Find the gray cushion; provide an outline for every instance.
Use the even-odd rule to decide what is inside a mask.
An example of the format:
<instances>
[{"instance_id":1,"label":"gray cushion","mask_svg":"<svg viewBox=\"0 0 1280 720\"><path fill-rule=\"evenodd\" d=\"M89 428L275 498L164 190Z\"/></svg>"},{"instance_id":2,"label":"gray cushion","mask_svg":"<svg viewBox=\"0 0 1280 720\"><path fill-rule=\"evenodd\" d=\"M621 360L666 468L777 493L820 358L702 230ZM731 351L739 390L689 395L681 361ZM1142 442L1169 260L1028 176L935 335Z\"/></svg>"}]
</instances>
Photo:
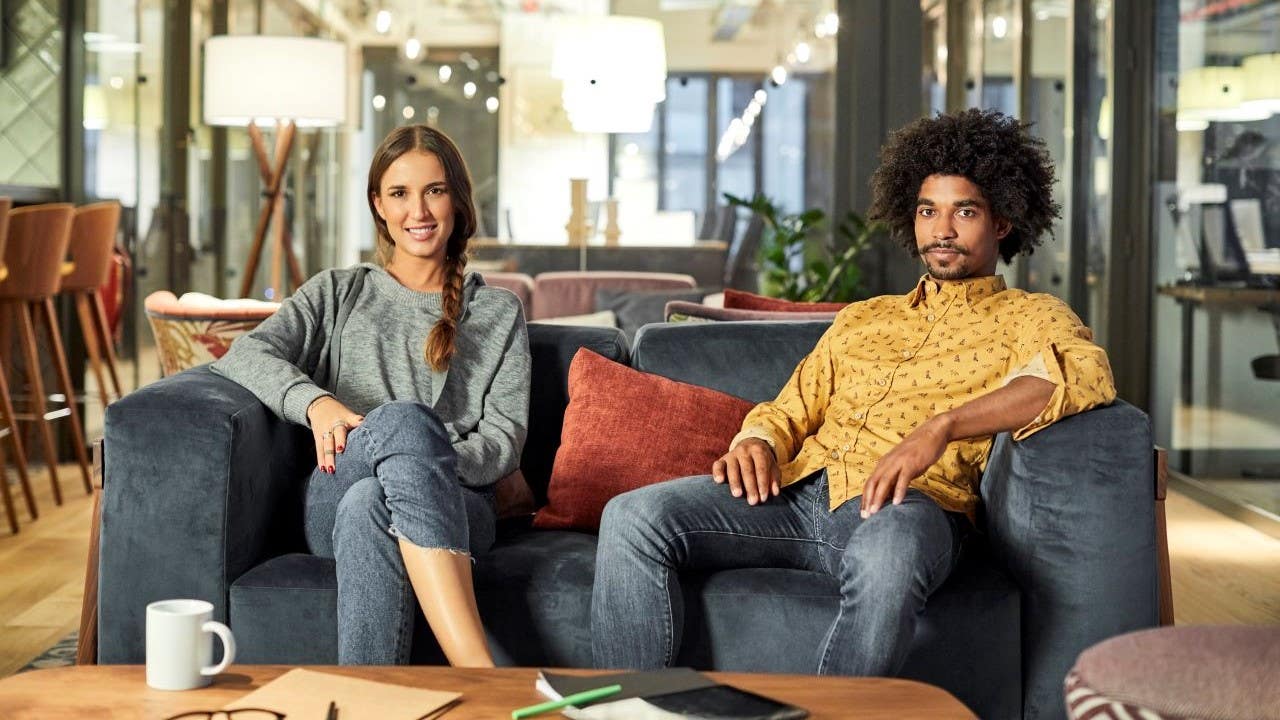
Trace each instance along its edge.
<instances>
[{"instance_id":1,"label":"gray cushion","mask_svg":"<svg viewBox=\"0 0 1280 720\"><path fill-rule=\"evenodd\" d=\"M756 402L774 399L801 359L811 351L821 336L830 326L830 322L808 321L804 322L728 322L709 324L663 324L646 326L637 335L632 353L632 366L642 371L658 374L678 381L700 385Z\"/></svg>"},{"instance_id":2,"label":"gray cushion","mask_svg":"<svg viewBox=\"0 0 1280 720\"><path fill-rule=\"evenodd\" d=\"M645 324L664 322L664 309L667 302L673 300L700 302L707 295L718 291L711 288L696 288L689 290L660 290L632 291L607 288L596 289L595 311L609 310L615 313L618 328L624 332L629 342L633 341L638 330Z\"/></svg>"}]
</instances>

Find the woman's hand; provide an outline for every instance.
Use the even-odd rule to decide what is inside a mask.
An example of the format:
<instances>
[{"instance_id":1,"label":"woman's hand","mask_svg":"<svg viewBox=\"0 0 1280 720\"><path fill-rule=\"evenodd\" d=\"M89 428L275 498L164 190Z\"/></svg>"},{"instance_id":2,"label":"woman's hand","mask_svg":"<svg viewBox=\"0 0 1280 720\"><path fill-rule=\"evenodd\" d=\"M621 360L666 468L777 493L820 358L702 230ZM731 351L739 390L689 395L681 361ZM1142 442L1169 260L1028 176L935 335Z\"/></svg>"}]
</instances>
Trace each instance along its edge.
<instances>
[{"instance_id":1,"label":"woman's hand","mask_svg":"<svg viewBox=\"0 0 1280 720\"><path fill-rule=\"evenodd\" d=\"M317 462L317 466L324 471L331 474L335 471L336 455L344 451L348 431L360 425L364 417L353 412L332 396L324 396L311 403L307 410L307 415L315 442Z\"/></svg>"}]
</instances>

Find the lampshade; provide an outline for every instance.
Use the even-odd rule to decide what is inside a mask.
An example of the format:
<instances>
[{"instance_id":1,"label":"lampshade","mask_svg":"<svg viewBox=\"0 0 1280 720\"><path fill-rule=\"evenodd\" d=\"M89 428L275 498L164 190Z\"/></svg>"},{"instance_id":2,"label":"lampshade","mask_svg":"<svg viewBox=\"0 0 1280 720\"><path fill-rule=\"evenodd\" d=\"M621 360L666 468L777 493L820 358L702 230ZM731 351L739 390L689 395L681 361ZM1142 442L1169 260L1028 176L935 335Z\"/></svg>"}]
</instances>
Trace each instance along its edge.
<instances>
[{"instance_id":1,"label":"lampshade","mask_svg":"<svg viewBox=\"0 0 1280 720\"><path fill-rule=\"evenodd\" d=\"M652 19L618 16L576 17L558 20L551 75L563 82L562 101L574 129L580 132L646 132L650 126L655 104L665 99L666 67L665 43L661 22Z\"/></svg>"},{"instance_id":2,"label":"lampshade","mask_svg":"<svg viewBox=\"0 0 1280 720\"><path fill-rule=\"evenodd\" d=\"M1244 108L1271 114L1280 113L1280 53L1266 53L1247 57L1243 60L1242 69L1245 77L1244 84L1244 94L1242 104Z\"/></svg>"},{"instance_id":3,"label":"lampshade","mask_svg":"<svg viewBox=\"0 0 1280 720\"><path fill-rule=\"evenodd\" d=\"M1209 66L1190 69L1183 73L1179 80L1177 108L1177 118L1179 122L1198 121L1233 121L1240 122L1264 119L1270 115L1270 111L1242 106L1245 96L1245 72L1243 68L1224 66Z\"/></svg>"},{"instance_id":4,"label":"lampshade","mask_svg":"<svg viewBox=\"0 0 1280 720\"><path fill-rule=\"evenodd\" d=\"M334 126L346 121L346 48L342 42L313 38L246 35L223 35L209 38L204 45L204 119L208 125L245 126L252 120L261 124L270 124L277 120L292 121L299 127Z\"/></svg>"}]
</instances>

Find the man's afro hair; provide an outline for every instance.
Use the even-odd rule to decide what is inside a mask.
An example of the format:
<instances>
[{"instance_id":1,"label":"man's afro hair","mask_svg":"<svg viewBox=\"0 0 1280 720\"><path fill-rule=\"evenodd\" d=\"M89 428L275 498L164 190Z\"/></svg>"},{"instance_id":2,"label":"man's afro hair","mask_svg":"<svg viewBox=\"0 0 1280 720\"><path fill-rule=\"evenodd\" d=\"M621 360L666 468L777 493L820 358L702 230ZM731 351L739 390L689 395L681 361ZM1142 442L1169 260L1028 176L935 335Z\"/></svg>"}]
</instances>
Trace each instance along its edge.
<instances>
[{"instance_id":1,"label":"man's afro hair","mask_svg":"<svg viewBox=\"0 0 1280 720\"><path fill-rule=\"evenodd\" d=\"M1013 227L1000 244L999 252L1006 263L1019 254L1031 254L1046 231L1052 233L1052 221L1060 216L1060 207L1053 199L1054 167L1043 141L1028 133L1028 125L996 111L969 109L958 113L920 119L893 133L881 153L881 163L871 179L873 197L869 218L886 222L892 238L905 246L914 255L918 254L914 232L914 216L922 182L931 175L964 176L980 188L993 213L1011 222Z\"/></svg>"}]
</instances>

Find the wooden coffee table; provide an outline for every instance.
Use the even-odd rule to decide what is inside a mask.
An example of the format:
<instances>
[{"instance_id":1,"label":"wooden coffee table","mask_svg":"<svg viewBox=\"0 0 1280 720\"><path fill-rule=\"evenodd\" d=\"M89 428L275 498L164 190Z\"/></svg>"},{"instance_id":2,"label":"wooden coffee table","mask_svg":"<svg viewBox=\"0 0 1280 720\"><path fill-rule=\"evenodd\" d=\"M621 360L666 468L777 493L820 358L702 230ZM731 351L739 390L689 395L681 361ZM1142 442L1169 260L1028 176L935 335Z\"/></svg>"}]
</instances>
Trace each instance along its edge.
<instances>
[{"instance_id":1,"label":"wooden coffee table","mask_svg":"<svg viewBox=\"0 0 1280 720\"><path fill-rule=\"evenodd\" d=\"M58 720L63 718L128 719L160 720L185 711L217 709L286 672L291 666L234 665L208 688L177 692L153 690L146 686L144 666L82 665L31 671L0 680L0 717L9 720ZM973 713L943 689L915 681L877 678L852 678L715 672L707 674L724 682L809 709L813 720L833 719L974 718ZM534 691L537 668L461 669L446 667L341 667L313 666L309 669L410 686L463 693L462 702L444 715L442 720L491 720L509 718L511 710L545 700ZM559 719L559 713L549 713L542 717ZM587 675L598 671L567 671Z\"/></svg>"}]
</instances>

